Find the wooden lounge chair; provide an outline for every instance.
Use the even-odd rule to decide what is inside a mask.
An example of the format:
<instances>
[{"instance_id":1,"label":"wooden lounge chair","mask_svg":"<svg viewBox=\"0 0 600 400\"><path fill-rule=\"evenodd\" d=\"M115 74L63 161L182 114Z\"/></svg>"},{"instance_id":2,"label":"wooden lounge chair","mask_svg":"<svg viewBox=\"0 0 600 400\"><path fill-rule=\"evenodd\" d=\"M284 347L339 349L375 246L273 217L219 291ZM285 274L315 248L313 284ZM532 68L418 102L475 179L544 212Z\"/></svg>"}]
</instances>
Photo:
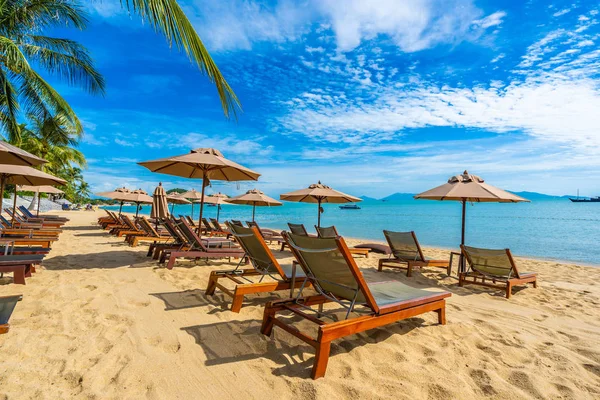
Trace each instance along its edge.
<instances>
[{"instance_id":1,"label":"wooden lounge chair","mask_svg":"<svg viewBox=\"0 0 600 400\"><path fill-rule=\"evenodd\" d=\"M52 229L42 229L38 226L31 228L33 227L22 226L24 227L10 227L9 223L5 222L5 218L2 216L0 216L0 228L4 236L12 236L35 237L48 237L57 240L59 235L63 231Z\"/></svg>"},{"instance_id":2,"label":"wooden lounge chair","mask_svg":"<svg viewBox=\"0 0 600 400\"><path fill-rule=\"evenodd\" d=\"M162 235L150 224L146 218L142 216L139 220L140 226L146 231L146 235L128 235L126 241L128 241L131 247L135 247L141 242L168 242L174 239L169 235Z\"/></svg>"},{"instance_id":3,"label":"wooden lounge chair","mask_svg":"<svg viewBox=\"0 0 600 400\"><path fill-rule=\"evenodd\" d=\"M54 220L65 223L69 221L69 219L65 217L57 216L59 215L45 214L35 215L30 212L25 206L22 205L18 207L18 209L22 215L28 218L41 218L45 220Z\"/></svg>"},{"instance_id":4,"label":"wooden lounge chair","mask_svg":"<svg viewBox=\"0 0 600 400\"><path fill-rule=\"evenodd\" d=\"M302 287L297 297L268 303L265 308L261 332L269 337L274 326L278 326L316 349L316 355L311 374L312 379L324 377L328 362L331 342L337 339L389 324L429 312L437 312L439 324L445 324L445 299L452 295L447 292L434 292L413 288L397 281L391 281L371 283L366 281L351 255L343 238L329 239L307 237L284 233L294 255L300 264L307 278L318 294L311 296L302 296ZM314 338L291 324L294 320L278 318L277 313L290 312L317 325L318 333ZM331 301L337 303L346 311L344 318L328 322L323 319L326 315L320 311L313 310L311 306L320 306ZM365 311L357 316L351 315L355 311ZM310 312L317 312L314 317Z\"/></svg>"},{"instance_id":5,"label":"wooden lounge chair","mask_svg":"<svg viewBox=\"0 0 600 400\"><path fill-rule=\"evenodd\" d=\"M13 218L16 224L36 224L40 225L40 228L60 228L64 223L56 221L46 221L40 218L23 218L20 214L16 213L13 209L5 208L5 212L12 218Z\"/></svg>"},{"instance_id":6,"label":"wooden lounge chair","mask_svg":"<svg viewBox=\"0 0 600 400\"><path fill-rule=\"evenodd\" d=\"M121 237L129 235L138 235L143 236L148 234L148 232L139 226L126 215L122 215L121 219L124 225L115 226L110 230L110 234L116 235L117 237Z\"/></svg>"},{"instance_id":7,"label":"wooden lounge chair","mask_svg":"<svg viewBox=\"0 0 600 400\"><path fill-rule=\"evenodd\" d=\"M284 251L285 247L287 244L280 232L275 231L270 229L261 229L256 221L247 221L246 223L248 227L252 228L253 227L257 228L259 232L267 242L271 243L274 241L281 246L279 251Z\"/></svg>"},{"instance_id":8,"label":"wooden lounge chair","mask_svg":"<svg viewBox=\"0 0 600 400\"><path fill-rule=\"evenodd\" d=\"M232 234L243 249L254 268L246 269L240 269L240 264L233 270L212 271L206 291L206 295L213 295L216 287L233 298L231 312L240 312L245 295L283 290L289 290L292 285L298 288L302 286L305 277L302 271L298 271L292 280L292 265L280 265L256 227L248 228L227 224ZM220 279L228 279L236 283L235 290L231 290L219 282ZM259 278L256 282L250 278ZM272 279L264 281L268 277Z\"/></svg>"},{"instance_id":9,"label":"wooden lounge chair","mask_svg":"<svg viewBox=\"0 0 600 400\"><path fill-rule=\"evenodd\" d=\"M179 229L188 241L190 248L184 251L172 251L169 256L169 260L167 264L167 269L172 269L178 257L179 258L196 259L203 258L207 259L224 258L243 258L245 254L244 250L238 247L231 242L228 247L220 247L216 248L205 245L205 243L187 223L183 217L180 221Z\"/></svg>"},{"instance_id":10,"label":"wooden lounge chair","mask_svg":"<svg viewBox=\"0 0 600 400\"><path fill-rule=\"evenodd\" d=\"M8 255L0 256L0 275L7 272L13 272L13 280L15 284L26 284L25 279L26 277L30 277L32 272L35 272L35 266L40 264L45 256L42 254L29 254L25 255Z\"/></svg>"},{"instance_id":11,"label":"wooden lounge chair","mask_svg":"<svg viewBox=\"0 0 600 400\"><path fill-rule=\"evenodd\" d=\"M237 220L233 220L233 219L229 222L234 225L243 227L244 226L242 222L243 221Z\"/></svg>"},{"instance_id":12,"label":"wooden lounge chair","mask_svg":"<svg viewBox=\"0 0 600 400\"><path fill-rule=\"evenodd\" d=\"M315 224L315 228L319 238L329 238L334 239L340 236L335 226L327 227L320 227ZM350 253L354 255L362 255L366 258L368 258L370 249L366 248L349 248Z\"/></svg>"},{"instance_id":13,"label":"wooden lounge chair","mask_svg":"<svg viewBox=\"0 0 600 400\"><path fill-rule=\"evenodd\" d=\"M534 288L537 288L537 274L532 272L519 272L513 257L509 249L496 250L490 249L483 249L461 245L461 250L463 255L467 261L469 268L466 272L459 273L459 286L463 286L465 283L478 285L495 288L505 289L507 300L512 295L512 286L532 284Z\"/></svg>"},{"instance_id":14,"label":"wooden lounge chair","mask_svg":"<svg viewBox=\"0 0 600 400\"><path fill-rule=\"evenodd\" d=\"M22 295L13 295L11 296L0 296L0 334L4 334L8 333L10 326L8 322L16 306L17 302L22 300Z\"/></svg>"},{"instance_id":15,"label":"wooden lounge chair","mask_svg":"<svg viewBox=\"0 0 600 400\"><path fill-rule=\"evenodd\" d=\"M230 235L231 237L231 232L228 228L223 228L219 222L214 218L210 218L210 221L211 225L215 231L221 234L226 236L228 239Z\"/></svg>"},{"instance_id":16,"label":"wooden lounge chair","mask_svg":"<svg viewBox=\"0 0 600 400\"><path fill-rule=\"evenodd\" d=\"M380 272L385 267L400 269L406 269L408 277L412 276L413 269L428 267L445 268L448 276L451 274L451 265L449 260L435 260L425 257L414 232L415 231L405 232L396 232L384 230L383 233L391 249L390 258L383 258L379 260L378 269Z\"/></svg>"},{"instance_id":17,"label":"wooden lounge chair","mask_svg":"<svg viewBox=\"0 0 600 400\"><path fill-rule=\"evenodd\" d=\"M206 218L202 218L203 230L208 236L226 236L229 234L228 233L222 230L215 229L215 228Z\"/></svg>"}]
</instances>

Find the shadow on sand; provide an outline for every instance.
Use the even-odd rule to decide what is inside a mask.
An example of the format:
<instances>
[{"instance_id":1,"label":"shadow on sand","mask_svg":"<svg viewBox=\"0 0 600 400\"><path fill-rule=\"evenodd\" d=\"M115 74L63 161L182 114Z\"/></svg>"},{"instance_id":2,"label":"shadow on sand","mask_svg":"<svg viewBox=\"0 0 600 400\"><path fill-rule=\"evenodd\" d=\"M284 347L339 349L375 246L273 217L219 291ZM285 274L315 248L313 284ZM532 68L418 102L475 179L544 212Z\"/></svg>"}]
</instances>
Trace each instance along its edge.
<instances>
[{"instance_id":1,"label":"shadow on sand","mask_svg":"<svg viewBox=\"0 0 600 400\"><path fill-rule=\"evenodd\" d=\"M235 321L220 322L212 324L183 327L182 330L194 337L196 343L202 347L207 358L205 364L208 366L239 362L241 360L250 360L262 358L269 359L279 366L273 370L273 375L304 378L309 377L314 359L314 349L283 331L275 327L273 337L269 338L260 333L261 321L255 320ZM370 343L376 343L387 339L392 335L399 334L403 335L423 325L424 320L420 318L414 318L382 328L378 328L343 339L332 343L331 356L334 357L338 354L351 351L355 348ZM314 335L316 330L307 330Z\"/></svg>"},{"instance_id":2,"label":"shadow on sand","mask_svg":"<svg viewBox=\"0 0 600 400\"><path fill-rule=\"evenodd\" d=\"M47 258L43 261L42 265L49 270L95 269L107 269L123 267L139 268L144 267L155 267L156 263L146 257L144 251L126 251L120 250L118 251L111 251L98 253L78 254L72 254Z\"/></svg>"}]
</instances>

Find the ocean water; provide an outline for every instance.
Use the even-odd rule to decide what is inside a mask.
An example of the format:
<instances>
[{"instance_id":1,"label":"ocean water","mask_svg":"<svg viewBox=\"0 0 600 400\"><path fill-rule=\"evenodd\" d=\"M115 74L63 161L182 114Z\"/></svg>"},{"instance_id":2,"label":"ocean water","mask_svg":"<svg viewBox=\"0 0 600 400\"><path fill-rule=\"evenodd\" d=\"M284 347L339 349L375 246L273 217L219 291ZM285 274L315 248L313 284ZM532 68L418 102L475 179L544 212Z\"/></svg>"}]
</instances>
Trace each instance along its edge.
<instances>
[{"instance_id":1,"label":"ocean water","mask_svg":"<svg viewBox=\"0 0 600 400\"><path fill-rule=\"evenodd\" d=\"M466 244L473 246L491 248L510 248L515 255L549 259L571 261L600 266L600 203L573 203L566 199L554 200L543 200L513 204L485 203L467 204ZM414 230L421 244L427 246L457 249L460 243L461 217L461 203L446 201L408 200L394 202L366 201L359 203L361 210L342 210L335 204L324 204L321 226L335 225L341 235L355 238L384 241L382 229L401 231ZM281 207L256 207L256 220L261 226L277 229L287 229L286 222L303 223L310 232L317 221L317 205L285 202ZM219 220L224 221L229 219L250 220L252 216L252 206L222 205ZM191 205L176 205L174 215L191 214ZM217 207L205 207L204 212L205 217L216 217ZM140 212L146 215L150 213L150 205L145 205ZM135 206L123 207L123 211L135 213ZM194 205L194 217L198 219L199 207ZM117 211L118 207L107 207Z\"/></svg>"}]
</instances>

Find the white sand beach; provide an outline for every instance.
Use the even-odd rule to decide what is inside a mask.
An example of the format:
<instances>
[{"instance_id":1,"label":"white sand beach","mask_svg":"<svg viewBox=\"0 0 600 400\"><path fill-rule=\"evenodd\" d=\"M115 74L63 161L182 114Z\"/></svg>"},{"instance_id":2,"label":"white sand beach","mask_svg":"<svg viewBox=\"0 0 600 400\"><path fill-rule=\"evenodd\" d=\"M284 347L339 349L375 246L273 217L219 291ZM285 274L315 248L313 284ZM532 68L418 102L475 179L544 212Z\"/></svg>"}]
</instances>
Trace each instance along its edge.
<instances>
[{"instance_id":1,"label":"white sand beach","mask_svg":"<svg viewBox=\"0 0 600 400\"><path fill-rule=\"evenodd\" d=\"M109 235L94 223L101 212L68 212L70 221L41 268L24 285L14 285L11 278L0 278L0 294L24 294L12 317L10 333L0 336L0 399L54 399L63 398L118 399L128 398L173 399L206 398L234 399L351 398L440 399L456 398L535 399L600 399L600 268L517 258L521 270L539 272L539 287L516 290L508 301L502 291L473 286L458 287L456 276L448 277L438 269L415 273L411 279L399 271L376 272L377 255L356 260L369 280L395 279L417 288L436 287L453 292L447 307L447 325L439 326L433 313L334 341L326 377L315 381L309 378L314 349L278 328L270 339L259 333L264 303L274 295L248 297L240 314L229 312L230 299L217 291L216 296L204 296L210 270L231 268L235 265L214 260L208 264L181 261L170 271L146 257L147 246L130 248L121 239ZM427 256L448 257L447 251L426 248ZM291 260L289 252L274 252L279 258Z\"/></svg>"}]
</instances>

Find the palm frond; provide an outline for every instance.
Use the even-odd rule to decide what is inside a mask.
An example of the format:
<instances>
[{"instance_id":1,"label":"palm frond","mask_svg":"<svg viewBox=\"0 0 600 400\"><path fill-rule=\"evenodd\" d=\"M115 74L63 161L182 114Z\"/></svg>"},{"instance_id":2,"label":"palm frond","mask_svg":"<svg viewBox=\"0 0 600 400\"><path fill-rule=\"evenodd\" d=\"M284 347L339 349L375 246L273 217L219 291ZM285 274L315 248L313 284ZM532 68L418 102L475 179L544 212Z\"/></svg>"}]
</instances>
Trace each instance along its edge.
<instances>
[{"instance_id":1,"label":"palm frond","mask_svg":"<svg viewBox=\"0 0 600 400\"><path fill-rule=\"evenodd\" d=\"M67 26L71 25L78 29L84 29L88 21L83 7L78 3L66 0L33 0L11 1L3 0L0 5L2 11L0 22L3 30L14 32L22 32L42 29L53 26Z\"/></svg>"},{"instance_id":2,"label":"palm frond","mask_svg":"<svg viewBox=\"0 0 600 400\"><path fill-rule=\"evenodd\" d=\"M56 114L63 114L74 128L78 135L82 135L83 127L80 121L66 100L39 75L35 71L31 70L20 81L21 84L19 93L23 103L23 108L27 113L36 117L41 120L45 120Z\"/></svg>"},{"instance_id":3,"label":"palm frond","mask_svg":"<svg viewBox=\"0 0 600 400\"><path fill-rule=\"evenodd\" d=\"M29 64L25 56L19 47L16 42L9 38L4 36L0 36L0 60L3 65L10 70L16 73L21 73L31 69Z\"/></svg>"},{"instance_id":4,"label":"palm frond","mask_svg":"<svg viewBox=\"0 0 600 400\"><path fill-rule=\"evenodd\" d=\"M11 142L20 142L21 138L20 134L21 130L17 122L17 117L19 110L19 106L17 92L4 70L0 67L0 91L1 89L0 98L0 122L5 128L7 135L7 139Z\"/></svg>"},{"instance_id":5,"label":"palm frond","mask_svg":"<svg viewBox=\"0 0 600 400\"><path fill-rule=\"evenodd\" d=\"M23 52L29 59L38 63L51 73L56 74L62 78L67 80L70 85L82 85L89 93L105 95L105 82L103 76L94 68L93 61L86 48L74 41L66 39L60 39L33 35L27 37L30 42L22 45Z\"/></svg>"},{"instance_id":6,"label":"palm frond","mask_svg":"<svg viewBox=\"0 0 600 400\"><path fill-rule=\"evenodd\" d=\"M207 75L211 82L215 84L226 117L236 116L236 110L241 107L239 100L221 73L190 22L176 0L121 0L122 5L133 10L152 25L155 30L163 33L171 47L174 42L178 49L183 49L188 57L197 64L201 72Z\"/></svg>"}]
</instances>

